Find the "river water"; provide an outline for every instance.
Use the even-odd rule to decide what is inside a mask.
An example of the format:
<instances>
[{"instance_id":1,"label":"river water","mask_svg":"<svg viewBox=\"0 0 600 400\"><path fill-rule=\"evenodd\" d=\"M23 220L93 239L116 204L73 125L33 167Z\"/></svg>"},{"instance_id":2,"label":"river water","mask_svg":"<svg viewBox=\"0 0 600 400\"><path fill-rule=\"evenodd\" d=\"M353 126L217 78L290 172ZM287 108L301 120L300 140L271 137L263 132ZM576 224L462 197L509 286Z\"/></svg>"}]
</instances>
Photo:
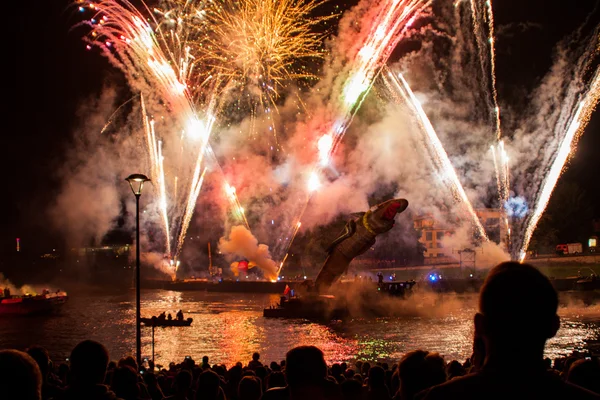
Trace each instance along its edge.
<instances>
[{"instance_id":1,"label":"river water","mask_svg":"<svg viewBox=\"0 0 600 400\"><path fill-rule=\"evenodd\" d=\"M181 361L187 354L196 359L208 354L212 363L231 365L237 361L248 362L253 352L259 351L263 361L283 360L287 350L298 345L314 344L323 350L329 362L362 360L396 362L407 351L421 349L440 352L447 360L456 359L463 360L470 355L472 339L472 319L476 305L476 295L419 295L409 301L397 301L406 314L399 318L360 319L324 325L300 320L264 319L261 311L278 300L278 295L192 292L179 292L159 290L143 290L142 295L142 317L157 315L163 311L169 311L174 315L180 309L193 320L191 327L155 328L155 357L157 364L167 365L171 361ZM0 348L24 348L33 343L47 347L56 363L64 360L79 341L86 339L98 340L107 346L113 360L133 353L135 345L135 297L133 291L118 294L70 293L70 300L57 315L38 318L25 317L0 320ZM552 358L578 350L585 350L587 340L598 340L600 336L600 305L585 306L567 298L560 310L562 324L557 336L548 343L546 353ZM151 328L142 327L142 351L145 358L152 355Z\"/></svg>"}]
</instances>

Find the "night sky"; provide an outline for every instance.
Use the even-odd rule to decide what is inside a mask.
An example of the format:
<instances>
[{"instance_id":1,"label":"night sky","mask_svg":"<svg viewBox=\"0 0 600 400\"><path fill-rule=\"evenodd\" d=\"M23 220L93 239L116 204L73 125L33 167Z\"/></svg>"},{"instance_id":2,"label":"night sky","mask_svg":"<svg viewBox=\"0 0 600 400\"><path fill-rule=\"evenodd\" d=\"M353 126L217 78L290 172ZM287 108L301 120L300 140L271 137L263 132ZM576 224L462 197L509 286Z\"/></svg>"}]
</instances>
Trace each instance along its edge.
<instances>
[{"instance_id":1,"label":"night sky","mask_svg":"<svg viewBox=\"0 0 600 400\"><path fill-rule=\"evenodd\" d=\"M2 148L3 191L0 202L2 217L0 232L0 251L14 251L15 237L21 237L24 243L39 251L62 246L62 238L53 230L47 211L58 191L61 180L59 175L66 151L70 147L79 123L78 109L79 105L98 95L105 81L122 80L119 73L98 53L87 51L81 37L84 31L71 29L81 18L68 0L35 0L31 1L11 1L4 13L3 30L4 66L4 86L9 92L4 97ZM510 24L518 37L497 37L498 82L501 95L511 90L509 85L526 85L536 81L548 68L555 43L582 23L588 15L593 20L600 21L599 1L586 0L568 2L557 0L496 0L494 6L497 30ZM571 166L562 179L574 180L585 189L595 209L596 216L600 216L600 181L597 174L600 169L600 158L597 153L600 146L600 114L596 112L581 141Z\"/></svg>"}]
</instances>

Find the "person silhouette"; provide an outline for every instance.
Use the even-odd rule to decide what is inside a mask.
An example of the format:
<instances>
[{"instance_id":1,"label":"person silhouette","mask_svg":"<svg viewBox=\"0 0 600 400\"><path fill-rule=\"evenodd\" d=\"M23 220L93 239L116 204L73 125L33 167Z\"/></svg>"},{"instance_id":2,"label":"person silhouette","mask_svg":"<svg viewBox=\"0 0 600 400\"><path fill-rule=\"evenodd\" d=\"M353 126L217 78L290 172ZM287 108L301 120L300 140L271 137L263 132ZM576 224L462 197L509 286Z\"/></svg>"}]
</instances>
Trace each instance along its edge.
<instances>
[{"instance_id":1,"label":"person silhouette","mask_svg":"<svg viewBox=\"0 0 600 400\"><path fill-rule=\"evenodd\" d=\"M565 382L545 367L543 358L546 341L556 335L560 325L560 319L557 314L558 306L558 295L547 277L531 265L514 262L504 262L493 268L489 273L481 289L479 297L479 309L474 318L474 338L483 342L485 352L481 369L474 373L454 379L420 393L415 398L430 400L444 399L448 400L455 399L465 400L476 399L600 399L600 396L578 386Z\"/></svg>"},{"instance_id":2,"label":"person silhouette","mask_svg":"<svg viewBox=\"0 0 600 400\"><path fill-rule=\"evenodd\" d=\"M341 391L339 385L335 382L327 379L328 371L327 365L324 359L323 351L314 346L300 346L292 349L286 354L285 371L287 386L283 388L273 388L265 391L261 400L293 400L297 399L328 400L337 400L341 399Z\"/></svg>"},{"instance_id":3,"label":"person silhouette","mask_svg":"<svg viewBox=\"0 0 600 400\"><path fill-rule=\"evenodd\" d=\"M5 399L36 400L41 400L42 376L38 365L34 359L26 353L15 350L0 350L0 398Z\"/></svg>"}]
</instances>

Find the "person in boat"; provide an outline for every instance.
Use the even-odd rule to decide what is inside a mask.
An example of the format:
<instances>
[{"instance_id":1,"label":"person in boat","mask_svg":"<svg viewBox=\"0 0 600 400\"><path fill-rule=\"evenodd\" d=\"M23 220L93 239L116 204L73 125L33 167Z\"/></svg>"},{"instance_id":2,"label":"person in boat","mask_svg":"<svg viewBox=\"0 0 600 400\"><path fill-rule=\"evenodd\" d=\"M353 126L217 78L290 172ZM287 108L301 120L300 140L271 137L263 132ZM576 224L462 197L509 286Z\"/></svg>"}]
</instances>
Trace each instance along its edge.
<instances>
[{"instance_id":1,"label":"person in boat","mask_svg":"<svg viewBox=\"0 0 600 400\"><path fill-rule=\"evenodd\" d=\"M8 299L12 297L11 296L10 289L7 287L5 287L3 293L4 293L4 297Z\"/></svg>"},{"instance_id":2,"label":"person in boat","mask_svg":"<svg viewBox=\"0 0 600 400\"><path fill-rule=\"evenodd\" d=\"M170 321L172 321L172 317L170 313L167 315L167 320Z\"/></svg>"},{"instance_id":3,"label":"person in boat","mask_svg":"<svg viewBox=\"0 0 600 400\"><path fill-rule=\"evenodd\" d=\"M163 321L166 319L166 314L167 313L163 312L158 316L158 320Z\"/></svg>"},{"instance_id":4,"label":"person in boat","mask_svg":"<svg viewBox=\"0 0 600 400\"><path fill-rule=\"evenodd\" d=\"M184 319L184 318L182 310L179 310L176 315L176 319L179 321L183 321Z\"/></svg>"}]
</instances>

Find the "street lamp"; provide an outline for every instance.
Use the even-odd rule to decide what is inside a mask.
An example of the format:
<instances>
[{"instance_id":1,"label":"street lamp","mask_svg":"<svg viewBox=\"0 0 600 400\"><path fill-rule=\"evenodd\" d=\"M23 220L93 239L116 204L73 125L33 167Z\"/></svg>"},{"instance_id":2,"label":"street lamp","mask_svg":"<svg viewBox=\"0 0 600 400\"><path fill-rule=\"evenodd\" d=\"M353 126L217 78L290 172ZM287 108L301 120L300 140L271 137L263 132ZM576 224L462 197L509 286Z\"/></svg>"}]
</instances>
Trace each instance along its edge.
<instances>
[{"instance_id":1,"label":"street lamp","mask_svg":"<svg viewBox=\"0 0 600 400\"><path fill-rule=\"evenodd\" d=\"M140 307L141 309L140 300L140 240L139 217L139 201L144 183L151 180L142 174L133 174L126 178L136 198L136 359L139 367L141 364L141 338Z\"/></svg>"}]
</instances>

